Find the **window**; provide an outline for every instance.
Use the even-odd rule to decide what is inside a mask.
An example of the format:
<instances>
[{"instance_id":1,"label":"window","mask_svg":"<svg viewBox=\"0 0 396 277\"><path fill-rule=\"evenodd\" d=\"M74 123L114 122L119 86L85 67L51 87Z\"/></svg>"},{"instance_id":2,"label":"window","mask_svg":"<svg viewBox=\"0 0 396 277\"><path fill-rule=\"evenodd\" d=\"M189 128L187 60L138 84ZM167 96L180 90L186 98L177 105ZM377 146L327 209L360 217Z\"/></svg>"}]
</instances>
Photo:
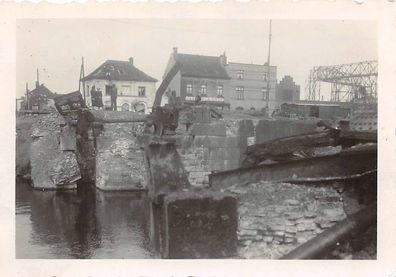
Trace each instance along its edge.
<instances>
[{"instance_id":1,"label":"window","mask_svg":"<svg viewBox=\"0 0 396 277\"><path fill-rule=\"evenodd\" d=\"M243 100L244 98L244 88L242 87L237 87L236 89L237 99L239 100Z\"/></svg>"},{"instance_id":2,"label":"window","mask_svg":"<svg viewBox=\"0 0 396 277\"><path fill-rule=\"evenodd\" d=\"M261 99L266 100L267 100L267 88L262 88L261 92L262 91L263 98Z\"/></svg>"},{"instance_id":3,"label":"window","mask_svg":"<svg viewBox=\"0 0 396 277\"><path fill-rule=\"evenodd\" d=\"M238 70L237 75L237 79L244 79L244 70Z\"/></svg>"},{"instance_id":4,"label":"window","mask_svg":"<svg viewBox=\"0 0 396 277\"><path fill-rule=\"evenodd\" d=\"M131 86L127 85L122 85L120 93L120 95L130 95L131 91Z\"/></svg>"},{"instance_id":5,"label":"window","mask_svg":"<svg viewBox=\"0 0 396 277\"><path fill-rule=\"evenodd\" d=\"M192 96L192 84L187 84L186 88L186 92L187 94L191 94Z\"/></svg>"},{"instance_id":6,"label":"window","mask_svg":"<svg viewBox=\"0 0 396 277\"><path fill-rule=\"evenodd\" d=\"M266 81L268 80L268 72L265 72L263 75L263 80Z\"/></svg>"},{"instance_id":7,"label":"window","mask_svg":"<svg viewBox=\"0 0 396 277\"><path fill-rule=\"evenodd\" d=\"M207 93L207 86L205 85L201 85L201 95L206 95Z\"/></svg>"},{"instance_id":8,"label":"window","mask_svg":"<svg viewBox=\"0 0 396 277\"><path fill-rule=\"evenodd\" d=\"M145 87L138 87L138 96L141 97L145 97L146 96L145 91Z\"/></svg>"},{"instance_id":9,"label":"window","mask_svg":"<svg viewBox=\"0 0 396 277\"><path fill-rule=\"evenodd\" d=\"M218 87L217 85L217 96L223 96L223 85L219 85Z\"/></svg>"}]
</instances>

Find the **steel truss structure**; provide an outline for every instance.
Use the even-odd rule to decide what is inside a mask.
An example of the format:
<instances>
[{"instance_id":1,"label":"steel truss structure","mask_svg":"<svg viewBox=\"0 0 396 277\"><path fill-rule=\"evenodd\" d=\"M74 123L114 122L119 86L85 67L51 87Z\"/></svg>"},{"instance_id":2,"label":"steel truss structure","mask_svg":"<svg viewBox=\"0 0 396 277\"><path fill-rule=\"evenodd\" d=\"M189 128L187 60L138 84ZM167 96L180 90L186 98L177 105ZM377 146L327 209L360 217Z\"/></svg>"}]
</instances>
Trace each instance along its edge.
<instances>
[{"instance_id":1,"label":"steel truss structure","mask_svg":"<svg viewBox=\"0 0 396 277\"><path fill-rule=\"evenodd\" d=\"M318 66L313 68L310 73L306 88L308 92L308 99L314 101L322 101L320 87L322 82L326 82L331 84L331 101L349 102L353 101L376 102L377 100L377 90L378 62L373 60L374 61L364 61L356 63L345 64L330 66Z\"/></svg>"}]
</instances>

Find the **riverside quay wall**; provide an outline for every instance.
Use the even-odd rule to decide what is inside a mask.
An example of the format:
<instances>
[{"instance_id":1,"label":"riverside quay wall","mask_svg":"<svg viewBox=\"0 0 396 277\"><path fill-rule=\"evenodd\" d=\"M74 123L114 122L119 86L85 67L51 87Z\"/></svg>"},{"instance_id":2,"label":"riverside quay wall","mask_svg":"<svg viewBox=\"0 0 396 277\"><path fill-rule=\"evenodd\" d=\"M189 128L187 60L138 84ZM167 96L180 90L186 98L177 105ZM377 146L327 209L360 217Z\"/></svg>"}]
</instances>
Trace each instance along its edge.
<instances>
[{"instance_id":1,"label":"riverside quay wall","mask_svg":"<svg viewBox=\"0 0 396 277\"><path fill-rule=\"evenodd\" d=\"M210 122L195 122L188 128L179 121L179 127L176 131L176 145L184 166L188 174L189 180L192 186L208 186L209 182L208 175L214 172L226 171L239 168L245 156L247 146L255 143L259 143L282 137L313 132L316 128L316 121L282 120L258 119L238 119L225 118L218 120L213 120Z\"/></svg>"},{"instance_id":2,"label":"riverside quay wall","mask_svg":"<svg viewBox=\"0 0 396 277\"><path fill-rule=\"evenodd\" d=\"M146 188L146 175L144 165L144 151L142 145L139 140L139 136L143 133L145 116L130 112L94 111L88 111L80 113L77 125L77 146L78 158L83 180L95 184L98 189L105 190L140 190Z\"/></svg>"}]
</instances>

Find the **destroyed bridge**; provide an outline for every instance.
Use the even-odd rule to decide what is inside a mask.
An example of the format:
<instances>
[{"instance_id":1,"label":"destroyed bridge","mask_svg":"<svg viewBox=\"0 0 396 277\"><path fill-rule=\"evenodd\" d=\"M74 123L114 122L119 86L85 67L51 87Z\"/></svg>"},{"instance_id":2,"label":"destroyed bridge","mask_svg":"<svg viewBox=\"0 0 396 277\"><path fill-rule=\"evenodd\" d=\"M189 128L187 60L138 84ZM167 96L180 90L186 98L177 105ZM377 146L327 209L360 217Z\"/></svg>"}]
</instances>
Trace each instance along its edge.
<instances>
[{"instance_id":1,"label":"destroyed bridge","mask_svg":"<svg viewBox=\"0 0 396 277\"><path fill-rule=\"evenodd\" d=\"M146 192L150 242L158 257L167 258L265 258L312 259L335 256L339 258L342 251L355 255L367 246L357 242L363 235L375 241L377 170L377 132L353 131L345 120L336 126L314 119L301 120L271 119L236 119L232 115L222 114L206 105L181 106L176 104L160 107L157 100L152 114L147 116L131 112L99 111L87 110L82 99L72 95L69 99L65 96L57 104L58 110L38 117L31 130L30 161L32 186L37 189L70 189L79 186L93 185L104 191L119 191L130 190ZM348 248L338 249L349 242Z\"/></svg>"}]
</instances>

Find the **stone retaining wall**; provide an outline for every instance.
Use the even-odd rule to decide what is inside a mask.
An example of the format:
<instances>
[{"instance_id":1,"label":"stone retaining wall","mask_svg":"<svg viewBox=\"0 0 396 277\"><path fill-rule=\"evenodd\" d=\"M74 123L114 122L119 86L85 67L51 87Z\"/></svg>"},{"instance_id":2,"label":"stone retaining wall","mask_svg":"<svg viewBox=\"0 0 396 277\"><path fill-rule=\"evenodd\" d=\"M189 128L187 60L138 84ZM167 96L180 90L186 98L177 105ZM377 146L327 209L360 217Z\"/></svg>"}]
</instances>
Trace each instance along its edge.
<instances>
[{"instance_id":1,"label":"stone retaining wall","mask_svg":"<svg viewBox=\"0 0 396 277\"><path fill-rule=\"evenodd\" d=\"M207 186L209 182L208 176L211 172L229 170L234 169L239 167L240 150L239 143L239 136L227 133L227 128L225 123L221 121L210 123L195 123L186 134L179 136L178 143L178 150L181 156L185 168L189 175L189 181L194 186Z\"/></svg>"},{"instance_id":2,"label":"stone retaining wall","mask_svg":"<svg viewBox=\"0 0 396 277\"><path fill-rule=\"evenodd\" d=\"M144 152L138 142L137 137L142 131L143 125L140 123L104 123L102 131L95 139L96 150L95 165L95 183L98 188L104 190L127 190L142 189L146 187L144 161Z\"/></svg>"},{"instance_id":3,"label":"stone retaining wall","mask_svg":"<svg viewBox=\"0 0 396 277\"><path fill-rule=\"evenodd\" d=\"M190 183L194 186L207 186L208 182L208 175L212 172L225 171L235 169L240 167L241 162L245 157L245 152L249 143L254 143L281 137L311 132L315 130L316 126L316 122L311 121L271 120L236 120L224 119L208 123L195 123L187 130L184 128L178 128L178 135L177 146L185 168L189 175Z\"/></svg>"},{"instance_id":4,"label":"stone retaining wall","mask_svg":"<svg viewBox=\"0 0 396 277\"><path fill-rule=\"evenodd\" d=\"M286 183L271 183L260 182L243 186L232 186L226 190L239 196L240 205L238 209L239 217L238 239L240 244L239 249L239 256L246 258L279 258L301 244L307 241L346 217L343 207L343 202L341 196L332 186L295 185Z\"/></svg>"},{"instance_id":5,"label":"stone retaining wall","mask_svg":"<svg viewBox=\"0 0 396 277\"><path fill-rule=\"evenodd\" d=\"M75 152L75 137L69 135L74 133L73 127L68 124L63 116L55 111L39 118L33 125L31 131L32 140L30 150L31 174L33 188L46 189L61 189L76 188L76 183L81 177Z\"/></svg>"}]
</instances>

